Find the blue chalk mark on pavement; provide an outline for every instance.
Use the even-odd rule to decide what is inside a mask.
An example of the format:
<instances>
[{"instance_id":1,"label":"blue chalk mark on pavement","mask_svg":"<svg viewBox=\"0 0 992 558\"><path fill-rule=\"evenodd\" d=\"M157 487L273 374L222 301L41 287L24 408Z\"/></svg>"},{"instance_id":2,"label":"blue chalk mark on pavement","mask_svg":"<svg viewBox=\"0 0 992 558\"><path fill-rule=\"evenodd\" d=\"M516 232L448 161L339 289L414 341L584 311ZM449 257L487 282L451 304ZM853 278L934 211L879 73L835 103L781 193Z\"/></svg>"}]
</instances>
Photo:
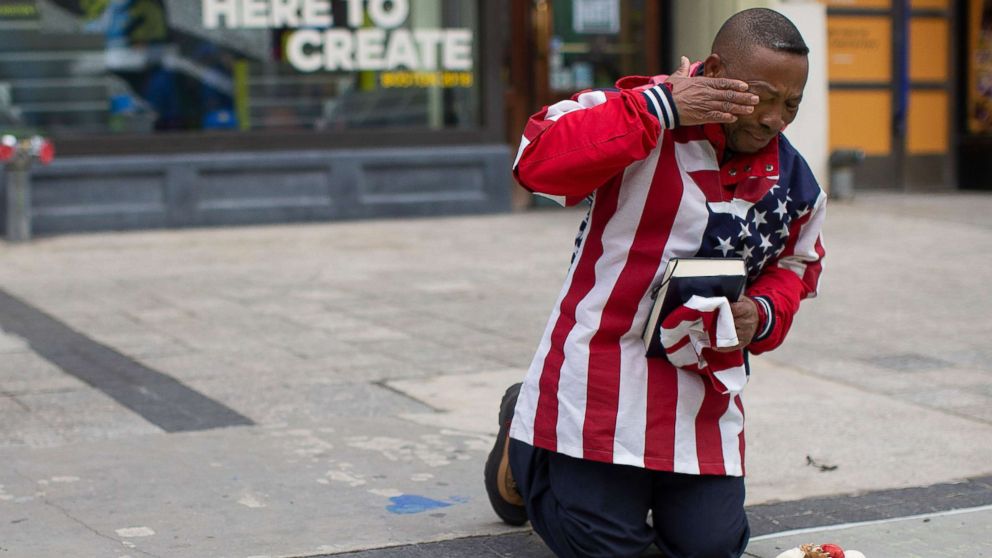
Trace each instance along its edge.
<instances>
[{"instance_id":1,"label":"blue chalk mark on pavement","mask_svg":"<svg viewBox=\"0 0 992 558\"><path fill-rule=\"evenodd\" d=\"M395 514L413 514L435 509L448 507L454 504L443 501L436 500L418 495L405 494L389 498L392 503L386 509ZM454 502L461 503L468 500L459 498Z\"/></svg>"}]
</instances>

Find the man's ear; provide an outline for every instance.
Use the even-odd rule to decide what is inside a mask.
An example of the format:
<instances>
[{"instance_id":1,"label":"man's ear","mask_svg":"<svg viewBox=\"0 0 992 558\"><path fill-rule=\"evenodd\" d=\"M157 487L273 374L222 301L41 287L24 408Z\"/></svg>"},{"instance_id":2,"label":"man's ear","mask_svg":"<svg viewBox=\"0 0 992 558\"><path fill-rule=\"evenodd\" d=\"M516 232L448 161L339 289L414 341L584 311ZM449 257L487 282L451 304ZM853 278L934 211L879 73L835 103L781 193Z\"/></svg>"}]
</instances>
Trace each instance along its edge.
<instances>
[{"instance_id":1,"label":"man's ear","mask_svg":"<svg viewBox=\"0 0 992 558\"><path fill-rule=\"evenodd\" d=\"M706 77L721 77L724 71L724 67L723 62L719 55L714 52L707 57L703 63L703 75Z\"/></svg>"}]
</instances>

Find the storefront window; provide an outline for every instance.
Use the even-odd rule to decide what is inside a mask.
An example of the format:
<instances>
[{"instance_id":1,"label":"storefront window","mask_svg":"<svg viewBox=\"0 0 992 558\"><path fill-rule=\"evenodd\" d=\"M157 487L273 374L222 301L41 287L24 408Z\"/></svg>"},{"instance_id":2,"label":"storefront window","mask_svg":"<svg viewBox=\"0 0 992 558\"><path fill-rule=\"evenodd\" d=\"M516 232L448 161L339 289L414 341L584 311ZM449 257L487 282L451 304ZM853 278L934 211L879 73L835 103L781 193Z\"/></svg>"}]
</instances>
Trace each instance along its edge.
<instances>
[{"instance_id":1,"label":"storefront window","mask_svg":"<svg viewBox=\"0 0 992 558\"><path fill-rule=\"evenodd\" d=\"M218 130L243 131L294 130L343 131L358 129L476 129L481 124L479 0L4 0L0 14L0 116L11 124L61 136Z\"/></svg>"},{"instance_id":2,"label":"storefront window","mask_svg":"<svg viewBox=\"0 0 992 558\"><path fill-rule=\"evenodd\" d=\"M973 134L992 134L992 0L971 0L970 7L970 47L971 54L968 65L969 73L969 131Z\"/></svg>"},{"instance_id":3,"label":"storefront window","mask_svg":"<svg viewBox=\"0 0 992 558\"><path fill-rule=\"evenodd\" d=\"M596 87L612 87L617 79L625 75L640 75L645 73L650 65L645 54L651 51L646 28L646 4L644 0L621 1L617 0L573 0L573 2L553 2L553 33L549 48L549 75L550 89L558 94Z\"/></svg>"}]
</instances>

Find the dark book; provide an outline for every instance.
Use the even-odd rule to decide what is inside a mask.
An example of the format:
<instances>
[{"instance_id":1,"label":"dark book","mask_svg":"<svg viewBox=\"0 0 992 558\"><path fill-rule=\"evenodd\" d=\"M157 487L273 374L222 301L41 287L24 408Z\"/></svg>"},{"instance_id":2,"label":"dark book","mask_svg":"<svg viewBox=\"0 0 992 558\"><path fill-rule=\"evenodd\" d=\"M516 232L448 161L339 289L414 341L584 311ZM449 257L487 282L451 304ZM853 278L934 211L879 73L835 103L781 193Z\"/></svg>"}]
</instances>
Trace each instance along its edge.
<instances>
[{"instance_id":1,"label":"dark book","mask_svg":"<svg viewBox=\"0 0 992 558\"><path fill-rule=\"evenodd\" d=\"M674 258L669 261L661 281L652 291L653 304L643 334L647 357L665 357L665 352L660 340L660 325L663 319L674 310L686 302L694 295L705 297L724 296L731 302L739 301L745 288L746 270L743 258Z\"/></svg>"}]
</instances>

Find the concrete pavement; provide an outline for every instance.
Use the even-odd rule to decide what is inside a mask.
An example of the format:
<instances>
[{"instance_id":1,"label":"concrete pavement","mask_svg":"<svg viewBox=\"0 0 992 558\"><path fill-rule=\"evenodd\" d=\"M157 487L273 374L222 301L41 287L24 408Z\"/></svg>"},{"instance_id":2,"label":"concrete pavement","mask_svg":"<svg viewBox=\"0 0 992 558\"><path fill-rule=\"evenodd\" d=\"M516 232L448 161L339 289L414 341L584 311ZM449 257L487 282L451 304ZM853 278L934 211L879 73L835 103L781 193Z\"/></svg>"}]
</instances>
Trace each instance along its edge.
<instances>
[{"instance_id":1,"label":"concrete pavement","mask_svg":"<svg viewBox=\"0 0 992 558\"><path fill-rule=\"evenodd\" d=\"M546 556L533 535L500 525L489 509L481 483L482 464L494 433L496 405L504 387L523 375L565 273L581 212L547 210L500 216L65 236L0 249L0 556L310 556L349 552L367 556ZM992 462L992 299L986 295L992 274L992 196L969 194L931 196L874 194L831 207L826 230L828 254L822 298L805 303L786 347L753 361L754 374L745 394L748 413L748 504L756 534L748 553L767 558L796 541L833 541L877 557L992 556L989 540Z\"/></svg>"},{"instance_id":2,"label":"concrete pavement","mask_svg":"<svg viewBox=\"0 0 992 558\"><path fill-rule=\"evenodd\" d=\"M859 550L867 556L937 558L970 556L974 557L989 556L992 549L988 534L989 527L992 523L992 506L984 507L853 524L840 524L828 529L812 529L753 538L745 555L757 558L773 557L786 550L814 540L821 542L844 541L845 550Z\"/></svg>"}]
</instances>

